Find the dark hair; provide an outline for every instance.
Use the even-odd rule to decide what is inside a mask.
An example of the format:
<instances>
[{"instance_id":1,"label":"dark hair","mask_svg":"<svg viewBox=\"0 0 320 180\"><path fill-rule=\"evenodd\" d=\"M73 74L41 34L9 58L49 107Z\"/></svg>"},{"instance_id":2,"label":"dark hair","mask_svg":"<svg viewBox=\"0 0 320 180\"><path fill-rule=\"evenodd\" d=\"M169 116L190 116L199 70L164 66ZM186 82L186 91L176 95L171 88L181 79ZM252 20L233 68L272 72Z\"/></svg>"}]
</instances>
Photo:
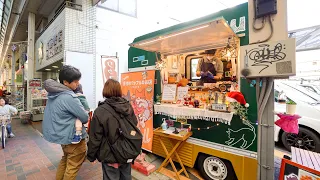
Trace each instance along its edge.
<instances>
[{"instance_id":1,"label":"dark hair","mask_svg":"<svg viewBox=\"0 0 320 180\"><path fill-rule=\"evenodd\" d=\"M108 79L106 83L104 85L103 91L102 93L103 97L107 98L114 97L122 97L122 92L120 83L117 81L112 79Z\"/></svg>"},{"instance_id":2,"label":"dark hair","mask_svg":"<svg viewBox=\"0 0 320 180\"><path fill-rule=\"evenodd\" d=\"M79 93L83 94L82 85L80 83L78 86L74 91L74 93Z\"/></svg>"},{"instance_id":3,"label":"dark hair","mask_svg":"<svg viewBox=\"0 0 320 180\"><path fill-rule=\"evenodd\" d=\"M60 70L59 75L59 80L62 85L66 80L69 84L70 83L76 80L80 80L81 76L81 72L76 68L72 66L68 65L64 65Z\"/></svg>"},{"instance_id":4,"label":"dark hair","mask_svg":"<svg viewBox=\"0 0 320 180\"><path fill-rule=\"evenodd\" d=\"M215 55L216 51L216 49L209 49L211 50L207 50L202 54L210 54Z\"/></svg>"},{"instance_id":5,"label":"dark hair","mask_svg":"<svg viewBox=\"0 0 320 180\"><path fill-rule=\"evenodd\" d=\"M9 105L9 99L8 98L4 98L6 106L8 103Z\"/></svg>"},{"instance_id":6,"label":"dark hair","mask_svg":"<svg viewBox=\"0 0 320 180\"><path fill-rule=\"evenodd\" d=\"M9 99L8 98L0 97L0 101L2 98L5 102L5 105L9 104Z\"/></svg>"}]
</instances>

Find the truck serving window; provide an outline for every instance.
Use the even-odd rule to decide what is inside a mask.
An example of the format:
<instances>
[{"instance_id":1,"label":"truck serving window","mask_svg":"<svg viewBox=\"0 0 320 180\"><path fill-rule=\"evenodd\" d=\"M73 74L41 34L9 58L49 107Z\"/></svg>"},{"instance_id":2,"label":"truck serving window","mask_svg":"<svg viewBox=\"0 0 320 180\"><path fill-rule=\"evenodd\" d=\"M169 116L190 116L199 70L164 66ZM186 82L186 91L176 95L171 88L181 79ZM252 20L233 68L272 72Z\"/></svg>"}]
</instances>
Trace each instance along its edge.
<instances>
[{"instance_id":1,"label":"truck serving window","mask_svg":"<svg viewBox=\"0 0 320 180\"><path fill-rule=\"evenodd\" d=\"M196 74L198 64L199 58L195 58L191 59L190 63L191 67L190 69L191 79L190 77L191 81L195 81L200 79L200 77L197 77Z\"/></svg>"}]
</instances>

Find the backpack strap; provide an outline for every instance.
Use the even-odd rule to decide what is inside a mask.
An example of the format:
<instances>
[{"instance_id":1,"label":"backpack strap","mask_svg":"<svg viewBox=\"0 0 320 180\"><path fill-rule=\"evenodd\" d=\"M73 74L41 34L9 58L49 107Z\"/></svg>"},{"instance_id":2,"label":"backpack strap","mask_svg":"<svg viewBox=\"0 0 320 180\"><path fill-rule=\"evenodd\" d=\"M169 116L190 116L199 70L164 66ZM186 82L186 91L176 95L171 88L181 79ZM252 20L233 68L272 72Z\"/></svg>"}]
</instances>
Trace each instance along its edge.
<instances>
[{"instance_id":1,"label":"backpack strap","mask_svg":"<svg viewBox=\"0 0 320 180\"><path fill-rule=\"evenodd\" d=\"M106 110L115 117L115 118L118 122L120 126L123 125L122 121L118 118L120 117L124 117L125 120L129 122L132 126L136 126L137 125L133 124L133 122L129 120L125 117L128 117L121 114L118 115L113 111L108 108L114 109L108 104L104 103L101 107ZM106 107L102 106L104 105L108 106Z\"/></svg>"}]
</instances>

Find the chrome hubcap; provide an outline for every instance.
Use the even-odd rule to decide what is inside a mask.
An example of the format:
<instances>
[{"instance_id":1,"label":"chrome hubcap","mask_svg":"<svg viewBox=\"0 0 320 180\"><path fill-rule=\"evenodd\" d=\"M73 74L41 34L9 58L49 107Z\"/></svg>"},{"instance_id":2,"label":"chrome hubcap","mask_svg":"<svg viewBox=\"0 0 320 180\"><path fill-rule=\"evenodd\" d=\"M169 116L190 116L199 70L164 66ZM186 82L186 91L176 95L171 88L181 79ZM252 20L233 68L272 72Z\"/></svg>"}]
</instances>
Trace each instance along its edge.
<instances>
[{"instance_id":1,"label":"chrome hubcap","mask_svg":"<svg viewBox=\"0 0 320 180\"><path fill-rule=\"evenodd\" d=\"M209 157L205 159L203 166L206 173L211 179L218 180L224 180L227 176L227 168L223 161L222 162L219 158L213 157Z\"/></svg>"}]
</instances>

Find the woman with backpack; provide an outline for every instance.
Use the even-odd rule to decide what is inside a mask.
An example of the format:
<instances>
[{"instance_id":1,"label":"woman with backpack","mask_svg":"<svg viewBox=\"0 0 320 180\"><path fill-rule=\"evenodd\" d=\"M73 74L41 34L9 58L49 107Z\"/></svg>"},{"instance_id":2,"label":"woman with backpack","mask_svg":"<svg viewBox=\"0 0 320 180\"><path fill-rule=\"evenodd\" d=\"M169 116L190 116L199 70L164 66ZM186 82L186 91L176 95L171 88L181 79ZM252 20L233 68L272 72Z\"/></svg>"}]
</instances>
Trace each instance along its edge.
<instances>
[{"instance_id":1,"label":"woman with backpack","mask_svg":"<svg viewBox=\"0 0 320 180\"><path fill-rule=\"evenodd\" d=\"M129 101L122 97L121 85L117 80L110 79L104 84L103 95L105 101L99 104L98 108L94 112L92 120L90 124L88 148L87 159L94 164L97 160L102 163L103 177L104 180L131 180L131 164L141 151L142 141L142 135L137 126L137 120L132 107Z\"/></svg>"}]
</instances>

